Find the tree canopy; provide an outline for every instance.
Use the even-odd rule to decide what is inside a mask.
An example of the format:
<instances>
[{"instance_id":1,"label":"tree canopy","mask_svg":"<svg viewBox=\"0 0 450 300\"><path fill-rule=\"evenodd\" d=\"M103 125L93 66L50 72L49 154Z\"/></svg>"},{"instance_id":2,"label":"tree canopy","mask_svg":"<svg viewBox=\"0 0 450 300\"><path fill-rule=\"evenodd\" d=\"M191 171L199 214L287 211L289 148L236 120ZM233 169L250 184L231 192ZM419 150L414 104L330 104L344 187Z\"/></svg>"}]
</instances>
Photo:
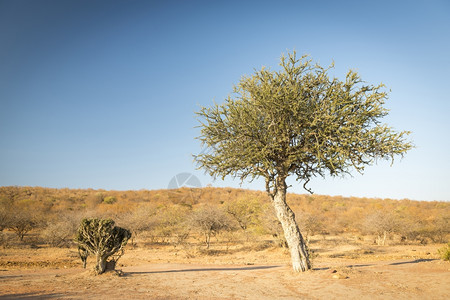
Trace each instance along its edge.
<instances>
[{"instance_id":1,"label":"tree canopy","mask_svg":"<svg viewBox=\"0 0 450 300\"><path fill-rule=\"evenodd\" d=\"M379 158L394 161L394 156L403 154L413 147L406 137L410 133L406 131L397 132L379 120L389 113L383 106L388 97L384 84L367 85L355 71L349 70L344 80L331 78L329 74L334 65L325 68L314 62L307 56L297 57L294 52L286 57L282 55L279 72L264 68L248 77L244 76L234 88L234 94L228 97L224 103L202 108L197 114L200 122L201 134L199 138L203 145L212 149L195 157L201 168L206 169L209 174L215 177L224 177L230 175L241 179L262 177L266 178L266 187L269 194L274 195L277 189L277 178L285 179L288 175L295 175L297 180L303 182L304 189L312 177L329 175L334 176L342 176L354 170L363 173L365 166L375 163Z\"/></svg>"}]
</instances>

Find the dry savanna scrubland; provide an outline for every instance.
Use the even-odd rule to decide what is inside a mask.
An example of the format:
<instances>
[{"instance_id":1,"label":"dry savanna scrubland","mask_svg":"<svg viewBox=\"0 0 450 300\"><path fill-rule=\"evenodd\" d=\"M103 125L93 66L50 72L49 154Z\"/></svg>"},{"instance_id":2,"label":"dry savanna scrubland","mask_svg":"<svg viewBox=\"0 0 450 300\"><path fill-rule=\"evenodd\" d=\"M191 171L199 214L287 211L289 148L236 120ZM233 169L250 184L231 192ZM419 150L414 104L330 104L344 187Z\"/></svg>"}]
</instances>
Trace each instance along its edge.
<instances>
[{"instance_id":1,"label":"dry savanna scrubland","mask_svg":"<svg viewBox=\"0 0 450 300\"><path fill-rule=\"evenodd\" d=\"M308 241L315 270L298 274L291 271L289 254L286 248L280 226L272 212L271 205L265 193L239 189L209 187L200 189L119 191L55 189L35 187L0 187L0 297L11 299L47 298L64 299L129 299L362 299L447 299L450 294L450 262L442 260L442 250L449 238L450 203L401 200L353 198L288 194L288 202L295 213L302 232ZM73 238L79 222L84 217L112 218L120 226L134 233L117 265L118 271L95 276L91 271L95 259L88 258L87 269L83 269Z\"/></svg>"}]
</instances>

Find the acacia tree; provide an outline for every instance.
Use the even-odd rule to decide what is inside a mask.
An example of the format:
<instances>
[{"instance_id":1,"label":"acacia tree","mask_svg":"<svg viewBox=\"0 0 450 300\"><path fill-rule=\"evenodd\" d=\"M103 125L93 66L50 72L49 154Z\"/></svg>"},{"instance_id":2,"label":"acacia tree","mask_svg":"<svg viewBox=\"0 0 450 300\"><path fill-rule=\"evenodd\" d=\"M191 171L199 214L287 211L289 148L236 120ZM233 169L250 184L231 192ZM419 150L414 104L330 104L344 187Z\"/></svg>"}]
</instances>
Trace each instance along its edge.
<instances>
[{"instance_id":1,"label":"acacia tree","mask_svg":"<svg viewBox=\"0 0 450 300\"><path fill-rule=\"evenodd\" d=\"M383 90L384 85L365 85L356 72L349 70L344 81L329 77L328 73L334 66L324 68L314 63L306 55L297 60L296 52L280 58L281 71L273 71L263 68L249 77L243 77L234 88L234 95L227 98L224 103L202 108L197 113L200 122L201 134L198 138L208 150L195 157L199 167L205 169L211 176L224 178L229 175L243 180L264 177L266 185L266 190L271 199L278 218L282 225L291 255L293 269L298 272L310 269L311 265L306 245L297 225L294 214L286 202L287 177L293 174L308 192L312 191L306 186L312 177L329 175L334 176L342 176L355 169L362 174L365 166L373 164L379 159L394 160L394 156L403 154L413 146L406 139L407 131L396 132L391 128L381 123L380 119L388 114L388 110L383 107L388 94Z\"/></svg>"}]
</instances>

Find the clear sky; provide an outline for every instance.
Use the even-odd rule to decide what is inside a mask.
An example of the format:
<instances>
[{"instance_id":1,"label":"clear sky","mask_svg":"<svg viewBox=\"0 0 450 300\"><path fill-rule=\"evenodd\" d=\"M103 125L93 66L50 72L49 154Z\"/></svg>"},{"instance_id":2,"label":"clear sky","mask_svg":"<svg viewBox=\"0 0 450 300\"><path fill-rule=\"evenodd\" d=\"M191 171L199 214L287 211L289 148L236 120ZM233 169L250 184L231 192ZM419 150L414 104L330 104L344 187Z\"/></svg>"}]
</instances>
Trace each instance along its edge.
<instances>
[{"instance_id":1,"label":"clear sky","mask_svg":"<svg viewBox=\"0 0 450 300\"><path fill-rule=\"evenodd\" d=\"M396 1L136 1L0 0L0 187L8 185L106 189L166 189L173 176L183 172L193 173L204 185L240 187L240 181L230 179L214 181L194 166L192 155L201 151L200 143L194 138L200 134L194 112L201 107L224 101L240 78L264 66L276 69L281 54L293 50L300 54L308 54L323 65L335 62L335 75L341 78L349 68L357 70L365 81L372 84L385 83L391 91L387 106L392 111L384 121L398 130L412 130L411 138L417 147L392 166L385 162L368 168L365 174L343 179L317 178L310 185L317 194L424 200L450 200L450 116L450 2L446 0ZM263 179L241 187L264 190ZM304 193L300 185L291 180L291 192Z\"/></svg>"}]
</instances>

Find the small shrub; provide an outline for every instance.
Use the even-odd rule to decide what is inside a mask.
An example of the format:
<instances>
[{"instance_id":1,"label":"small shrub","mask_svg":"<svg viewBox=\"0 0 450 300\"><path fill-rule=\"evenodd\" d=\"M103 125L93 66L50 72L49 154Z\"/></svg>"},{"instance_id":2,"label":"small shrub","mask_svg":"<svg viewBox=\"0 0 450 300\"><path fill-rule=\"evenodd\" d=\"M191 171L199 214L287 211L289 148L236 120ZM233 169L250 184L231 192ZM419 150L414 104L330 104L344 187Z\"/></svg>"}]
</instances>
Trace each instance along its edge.
<instances>
[{"instance_id":1,"label":"small shrub","mask_svg":"<svg viewBox=\"0 0 450 300\"><path fill-rule=\"evenodd\" d=\"M70 222L62 221L60 222L50 224L41 232L41 236L44 241L50 245L56 247L68 247L72 243L74 234L76 233L76 229Z\"/></svg>"},{"instance_id":2,"label":"small shrub","mask_svg":"<svg viewBox=\"0 0 450 300\"><path fill-rule=\"evenodd\" d=\"M309 244L311 237L315 235L324 231L324 227L322 223L322 221L319 216L312 214L303 212L298 214L297 215L298 223L300 227L302 232L304 233L307 244Z\"/></svg>"},{"instance_id":3,"label":"small shrub","mask_svg":"<svg viewBox=\"0 0 450 300\"><path fill-rule=\"evenodd\" d=\"M443 259L445 261L450 261L450 241L447 245L440 249L438 249L438 252L442 260Z\"/></svg>"},{"instance_id":4,"label":"small shrub","mask_svg":"<svg viewBox=\"0 0 450 300\"><path fill-rule=\"evenodd\" d=\"M13 237L7 233L0 231L0 244L4 249L11 247L13 244Z\"/></svg>"},{"instance_id":5,"label":"small shrub","mask_svg":"<svg viewBox=\"0 0 450 300\"><path fill-rule=\"evenodd\" d=\"M117 203L117 201L116 197L112 196L108 196L103 199L103 203L108 204L114 204L116 201Z\"/></svg>"},{"instance_id":6,"label":"small shrub","mask_svg":"<svg viewBox=\"0 0 450 300\"><path fill-rule=\"evenodd\" d=\"M81 212L59 212L58 217L48 218L44 229L40 232L40 236L44 243L54 247L70 247L73 243L73 239L77 231L78 226L83 216Z\"/></svg>"}]
</instances>

